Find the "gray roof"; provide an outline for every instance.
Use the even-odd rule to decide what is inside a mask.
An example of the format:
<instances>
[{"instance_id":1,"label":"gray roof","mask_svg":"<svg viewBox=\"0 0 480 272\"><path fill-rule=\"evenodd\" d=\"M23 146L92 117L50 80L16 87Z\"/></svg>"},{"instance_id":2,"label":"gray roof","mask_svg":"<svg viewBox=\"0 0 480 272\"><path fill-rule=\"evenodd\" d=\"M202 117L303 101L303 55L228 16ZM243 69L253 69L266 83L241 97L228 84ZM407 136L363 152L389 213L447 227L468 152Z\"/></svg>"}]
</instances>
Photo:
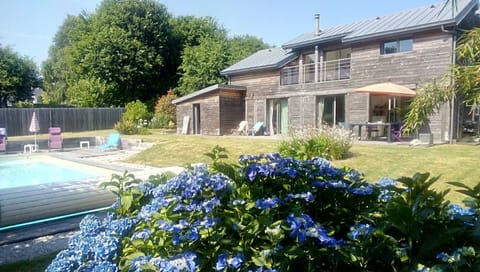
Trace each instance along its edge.
<instances>
[{"instance_id":1,"label":"gray roof","mask_svg":"<svg viewBox=\"0 0 480 272\"><path fill-rule=\"evenodd\" d=\"M465 17L469 12L478 7L478 0L457 0L457 4L456 8L452 6L450 2L446 4L443 2L433 5L401 12L393 14L331 28L321 31L319 35L315 35L313 32L304 34L284 44L283 48L288 49L292 49L329 42L334 40L343 42L344 43L361 41L374 38L386 37L402 33L412 33L436 28L442 25L447 26L451 26L458 25Z\"/></svg>"},{"instance_id":2,"label":"gray roof","mask_svg":"<svg viewBox=\"0 0 480 272\"><path fill-rule=\"evenodd\" d=\"M204 94L218 90L231 90L246 91L246 87L242 86L230 85L220 84L216 84L211 86L210 86L200 90L187 95L183 96L172 101L172 104L177 104L193 98Z\"/></svg>"},{"instance_id":3,"label":"gray roof","mask_svg":"<svg viewBox=\"0 0 480 272\"><path fill-rule=\"evenodd\" d=\"M271 48L267 49L261 50L240 61L221 71L221 75L227 75L235 73L239 73L247 71L253 71L258 70L279 68L292 60L296 58L296 54L288 52L282 48Z\"/></svg>"}]
</instances>

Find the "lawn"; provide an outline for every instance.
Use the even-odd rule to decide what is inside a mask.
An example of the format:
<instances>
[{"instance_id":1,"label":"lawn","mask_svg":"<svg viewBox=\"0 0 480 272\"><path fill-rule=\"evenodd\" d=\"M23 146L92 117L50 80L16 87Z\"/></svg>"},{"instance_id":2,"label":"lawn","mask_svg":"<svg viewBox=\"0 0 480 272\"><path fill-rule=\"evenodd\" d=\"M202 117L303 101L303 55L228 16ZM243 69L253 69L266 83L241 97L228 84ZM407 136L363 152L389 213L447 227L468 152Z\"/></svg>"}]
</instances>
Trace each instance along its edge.
<instances>
[{"instance_id":1,"label":"lawn","mask_svg":"<svg viewBox=\"0 0 480 272\"><path fill-rule=\"evenodd\" d=\"M447 181L459 181L473 187L478 181L480 174L480 168L477 167L479 146L456 144L458 145L440 145L429 147L420 146L414 147L406 145L390 144L357 143L353 145L347 159L331 162L338 167L348 166L364 173L368 181L375 182L380 178L386 176L395 178L403 176L411 176L417 172L430 172L432 176L441 176L435 187L442 190L449 188ZM200 136L167 134L163 134L154 130L151 135L140 136L144 141L157 143L155 146L129 159L129 162L146 164L159 167L168 166L182 166L188 163L211 162L203 154L210 151L216 144L226 148L229 152L230 160L235 162L240 154L252 154L267 153L276 151L281 138L272 139L261 137ZM460 202L463 196L452 191L449 195L449 199L456 202Z\"/></svg>"}]
</instances>

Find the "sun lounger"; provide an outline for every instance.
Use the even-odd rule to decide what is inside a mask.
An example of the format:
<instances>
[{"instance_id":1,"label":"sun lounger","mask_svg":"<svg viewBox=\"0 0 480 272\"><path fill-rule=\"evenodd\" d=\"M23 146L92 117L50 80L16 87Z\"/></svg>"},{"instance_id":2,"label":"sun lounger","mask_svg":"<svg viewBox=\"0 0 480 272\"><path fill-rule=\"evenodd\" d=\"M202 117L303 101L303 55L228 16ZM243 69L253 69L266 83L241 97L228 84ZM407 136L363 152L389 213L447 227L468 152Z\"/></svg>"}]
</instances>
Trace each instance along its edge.
<instances>
[{"instance_id":1,"label":"sun lounger","mask_svg":"<svg viewBox=\"0 0 480 272\"><path fill-rule=\"evenodd\" d=\"M50 127L49 130L49 135L48 146L49 150L54 149L62 149L63 151L62 137L61 132L61 128L59 127Z\"/></svg>"},{"instance_id":2,"label":"sun lounger","mask_svg":"<svg viewBox=\"0 0 480 272\"><path fill-rule=\"evenodd\" d=\"M120 149L120 142L121 144L120 138L120 134L118 133L111 133L108 137L106 143L97 147L102 150L109 150Z\"/></svg>"}]
</instances>

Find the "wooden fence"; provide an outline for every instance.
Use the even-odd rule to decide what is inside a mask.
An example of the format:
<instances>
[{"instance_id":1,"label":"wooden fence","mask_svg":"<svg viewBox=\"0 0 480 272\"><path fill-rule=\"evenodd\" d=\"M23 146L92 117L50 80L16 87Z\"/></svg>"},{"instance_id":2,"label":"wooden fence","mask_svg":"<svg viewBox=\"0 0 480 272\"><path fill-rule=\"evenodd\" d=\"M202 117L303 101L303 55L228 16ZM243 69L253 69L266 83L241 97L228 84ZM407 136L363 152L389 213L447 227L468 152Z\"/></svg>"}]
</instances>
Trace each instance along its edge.
<instances>
[{"instance_id":1,"label":"wooden fence","mask_svg":"<svg viewBox=\"0 0 480 272\"><path fill-rule=\"evenodd\" d=\"M6 127L8 136L15 136L30 135L29 129L33 113L34 111L39 121L40 130L38 134L48 133L48 127L61 127L63 132L73 132L90 131L106 129L112 129L117 122L121 120L122 115L126 109L123 108L0 108L0 127Z\"/></svg>"}]
</instances>

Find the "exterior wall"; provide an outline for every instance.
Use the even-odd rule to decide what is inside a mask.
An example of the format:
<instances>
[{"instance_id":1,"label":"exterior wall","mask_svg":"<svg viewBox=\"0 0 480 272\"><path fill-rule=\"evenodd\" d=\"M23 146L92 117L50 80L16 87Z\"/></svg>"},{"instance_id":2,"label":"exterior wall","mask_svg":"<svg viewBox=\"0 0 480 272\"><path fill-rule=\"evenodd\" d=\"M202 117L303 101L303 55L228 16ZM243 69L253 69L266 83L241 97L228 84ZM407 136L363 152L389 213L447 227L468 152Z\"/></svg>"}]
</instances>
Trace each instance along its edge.
<instances>
[{"instance_id":1,"label":"exterior wall","mask_svg":"<svg viewBox=\"0 0 480 272\"><path fill-rule=\"evenodd\" d=\"M205 96L199 97L177 105L176 107L177 117L177 133L182 133L183 124L184 116L190 116L187 134L193 134L193 104L200 104L200 133L203 135L220 135L219 100L218 92L216 92Z\"/></svg>"},{"instance_id":2,"label":"exterior wall","mask_svg":"<svg viewBox=\"0 0 480 272\"><path fill-rule=\"evenodd\" d=\"M200 104L200 134L205 135L225 135L230 134L232 129L236 128L241 121L244 120L245 113L244 91L232 90L221 90L217 90L201 95L180 103L176 105L177 121L177 133L182 133L184 117L189 115L189 121L187 134L193 134L193 112L194 104Z\"/></svg>"},{"instance_id":3,"label":"exterior wall","mask_svg":"<svg viewBox=\"0 0 480 272\"><path fill-rule=\"evenodd\" d=\"M243 94L238 92L222 90L220 96L220 132L219 130L220 135L227 135L231 134L232 129L238 128L239 123L245 119L245 104Z\"/></svg>"},{"instance_id":4,"label":"exterior wall","mask_svg":"<svg viewBox=\"0 0 480 272\"><path fill-rule=\"evenodd\" d=\"M246 107L245 112L245 118L248 122L250 128L257 122L265 122L266 124L268 106L266 100L268 96L272 96L278 90L280 82L279 71L274 69L273 71L261 72L254 72L231 76L229 84L247 87L247 90L245 100Z\"/></svg>"},{"instance_id":5,"label":"exterior wall","mask_svg":"<svg viewBox=\"0 0 480 272\"><path fill-rule=\"evenodd\" d=\"M405 37L413 39L413 51L384 55L380 54L381 40L351 45L351 79L314 83L280 86L280 70L274 70L263 72L254 72L230 76L231 84L247 87L246 102L246 118L250 124L267 119L268 111L267 99L278 98L289 98L289 126L314 126L316 114L316 96L340 94L346 94L345 104L346 110L345 117L347 122L367 122L369 115L369 95L352 93L354 89L376 83L391 82L405 86L415 90L424 83L442 75L450 69L453 47L451 34L439 31L421 33ZM441 111L439 116L433 116L427 130L434 134L434 138L437 142L448 137L449 114L442 112L449 109L444 107ZM323 50L335 49L334 46ZM307 47L305 51L312 50Z\"/></svg>"}]
</instances>

